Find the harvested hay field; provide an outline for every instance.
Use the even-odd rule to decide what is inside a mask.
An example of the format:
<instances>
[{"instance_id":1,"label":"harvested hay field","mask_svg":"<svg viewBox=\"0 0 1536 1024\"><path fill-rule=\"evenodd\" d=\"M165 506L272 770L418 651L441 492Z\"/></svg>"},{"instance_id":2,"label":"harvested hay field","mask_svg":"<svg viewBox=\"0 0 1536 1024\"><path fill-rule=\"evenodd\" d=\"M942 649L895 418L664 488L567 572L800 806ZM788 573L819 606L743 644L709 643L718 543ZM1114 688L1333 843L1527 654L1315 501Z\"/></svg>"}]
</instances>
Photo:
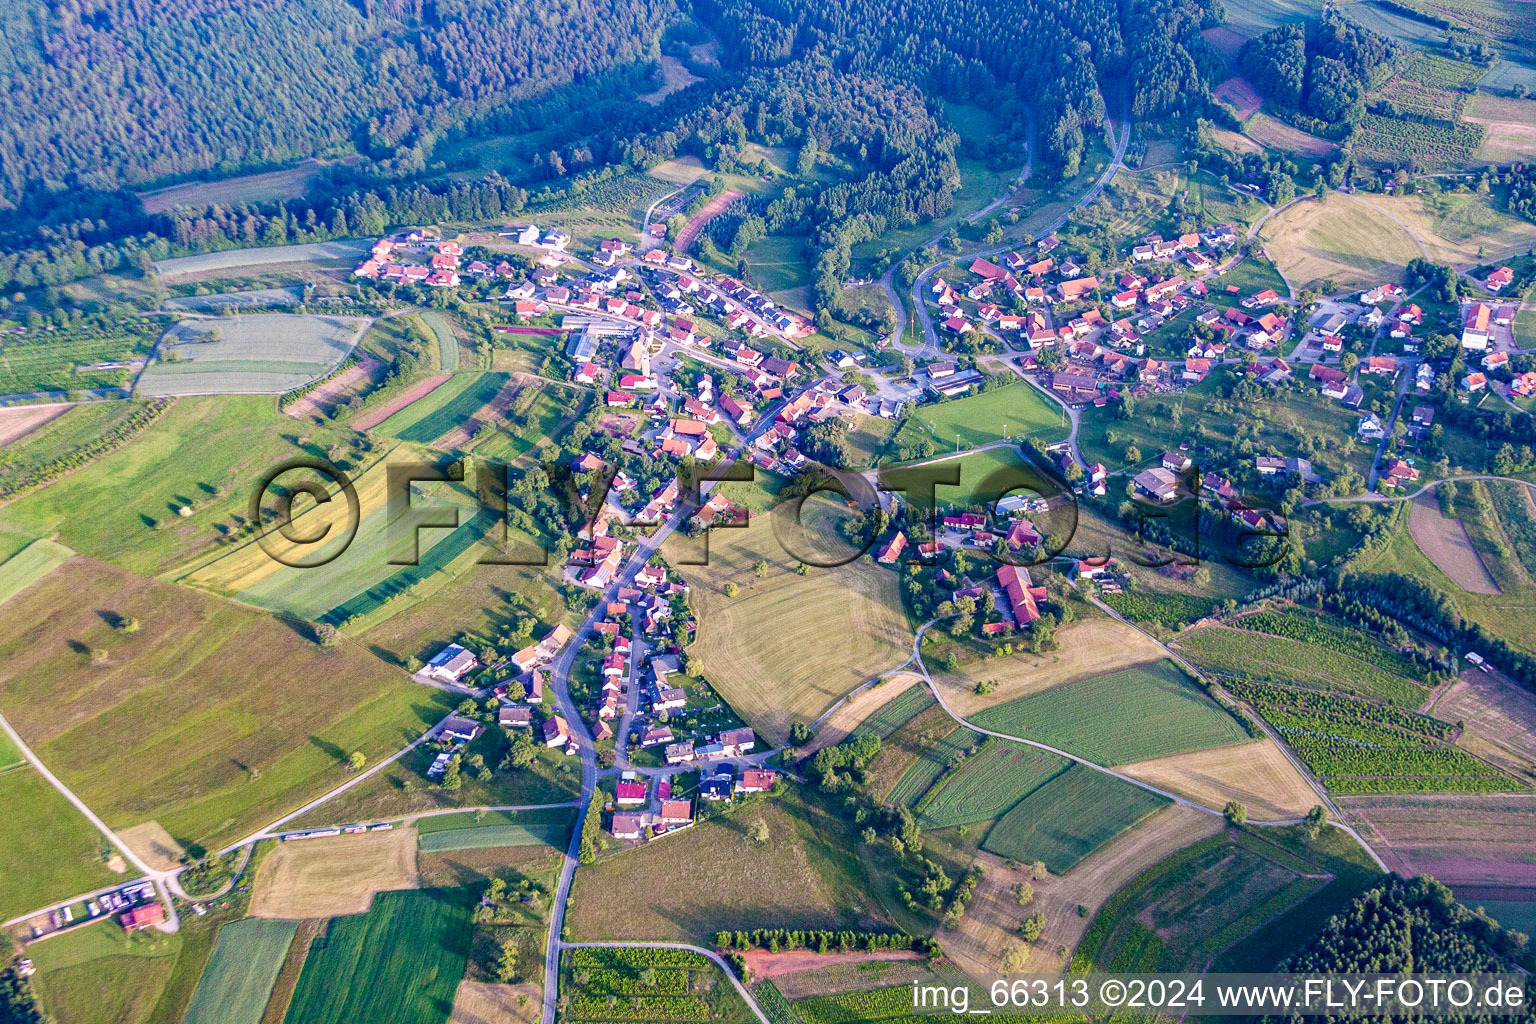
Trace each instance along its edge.
<instances>
[{"instance_id":1,"label":"harvested hay field","mask_svg":"<svg viewBox=\"0 0 1536 1024\"><path fill-rule=\"evenodd\" d=\"M803 756L810 756L824 747L835 746L882 708L917 686L921 686L921 678L914 673L902 672L860 692L836 708L816 729L812 741L799 752Z\"/></svg>"},{"instance_id":2,"label":"harvested hay field","mask_svg":"<svg viewBox=\"0 0 1536 1024\"><path fill-rule=\"evenodd\" d=\"M1244 126L1244 133L1261 146L1303 156L1318 157L1331 155L1338 149L1334 143L1309 134L1262 113L1256 113Z\"/></svg>"},{"instance_id":3,"label":"harvested hay field","mask_svg":"<svg viewBox=\"0 0 1536 1024\"><path fill-rule=\"evenodd\" d=\"M1449 885L1536 886L1536 846L1530 839L1536 832L1536 794L1472 794L1439 796L1337 797L1336 804L1392 869L1406 877L1427 873Z\"/></svg>"},{"instance_id":4,"label":"harvested hay field","mask_svg":"<svg viewBox=\"0 0 1536 1024\"><path fill-rule=\"evenodd\" d=\"M1536 697L1497 672L1469 669L1434 703L1434 714L1443 720L1465 722L1467 731L1477 734L1493 745L1512 752L1530 763L1536 763Z\"/></svg>"},{"instance_id":5,"label":"harvested hay field","mask_svg":"<svg viewBox=\"0 0 1536 1024\"><path fill-rule=\"evenodd\" d=\"M1231 799L1245 803L1252 818L1263 820L1298 818L1321 800L1272 739L1266 739L1171 756L1122 766L1119 770L1132 777L1210 807L1221 808Z\"/></svg>"},{"instance_id":6,"label":"harvested hay field","mask_svg":"<svg viewBox=\"0 0 1536 1024\"><path fill-rule=\"evenodd\" d=\"M1474 594L1499 595L1501 591L1477 553L1460 519L1452 519L1442 516L1437 500L1431 490L1414 500L1409 515L1409 533L1424 555L1462 590Z\"/></svg>"},{"instance_id":7,"label":"harvested hay field","mask_svg":"<svg viewBox=\"0 0 1536 1024\"><path fill-rule=\"evenodd\" d=\"M453 374L439 374L422 380L383 403L362 413L349 426L359 431L367 431L379 425L396 413L428 395L452 378Z\"/></svg>"},{"instance_id":8,"label":"harvested hay field","mask_svg":"<svg viewBox=\"0 0 1536 1024\"><path fill-rule=\"evenodd\" d=\"M798 562L784 551L767 516L754 516L746 529L725 529L709 535L708 565L690 566L681 563L703 555L701 542L673 537L667 543L667 552L692 587L690 599L701 623L693 653L722 697L759 733L780 745L795 721L813 722L834 700L881 672L903 662L913 641L897 588L899 577L863 559L831 569L812 568L805 577L794 573ZM759 559L767 562L767 576L758 580L751 568ZM736 597L726 597L724 587L732 582L740 589Z\"/></svg>"},{"instance_id":9,"label":"harvested hay field","mask_svg":"<svg viewBox=\"0 0 1536 1024\"><path fill-rule=\"evenodd\" d=\"M296 389L327 374L351 352L367 327L367 320L347 317L275 314L257 314L230 318L186 320L174 325L162 336L155 351L155 361L142 372L135 387L138 394L149 396L212 394L279 393Z\"/></svg>"},{"instance_id":10,"label":"harvested hay field","mask_svg":"<svg viewBox=\"0 0 1536 1024\"><path fill-rule=\"evenodd\" d=\"M1496 97L1480 91L1475 95L1464 116L1465 120L1482 124L1486 130L1485 140L1477 153L1478 160L1500 163L1522 162L1536 159L1536 100Z\"/></svg>"},{"instance_id":11,"label":"harvested hay field","mask_svg":"<svg viewBox=\"0 0 1536 1024\"><path fill-rule=\"evenodd\" d=\"M1372 196L1370 202L1404 223L1425 246L1434 261L1456 266L1482 263L1481 249L1489 259L1502 253L1523 252L1536 244L1536 223L1514 217L1495 207L1495 199L1473 193L1448 193L1396 196Z\"/></svg>"},{"instance_id":12,"label":"harvested hay field","mask_svg":"<svg viewBox=\"0 0 1536 1024\"><path fill-rule=\"evenodd\" d=\"M183 848L158 822L149 821L118 832L119 838L136 854L154 869L164 871L176 869L185 853Z\"/></svg>"},{"instance_id":13,"label":"harvested hay field","mask_svg":"<svg viewBox=\"0 0 1536 1024\"><path fill-rule=\"evenodd\" d=\"M250 911L252 917L298 920L367 913L376 893L417 887L416 836L414 829L398 828L388 831L284 842L262 862L255 882Z\"/></svg>"},{"instance_id":14,"label":"harvested hay field","mask_svg":"<svg viewBox=\"0 0 1536 1024\"><path fill-rule=\"evenodd\" d=\"M447 1024L537 1024L542 1018L542 992L539 986L531 984L505 985L466 981L460 983Z\"/></svg>"},{"instance_id":15,"label":"harvested hay field","mask_svg":"<svg viewBox=\"0 0 1536 1024\"><path fill-rule=\"evenodd\" d=\"M1222 819L1184 806L1169 805L1081 860L1065 873L1034 881L1027 868L1015 867L1003 859L982 851L977 859L987 870L956 932L946 934L945 952L963 970L973 973L1000 972L1002 953L1017 940L1017 928L1022 918L1037 910L1044 914L1047 922L1041 939L1033 944L1026 967L1030 972L1051 973L1064 968L1097 910L1109 896L1142 871L1177 850L1222 830ZM1012 892L1015 886L1028 881L1036 896L1030 907L1021 908ZM1068 952L1067 958L1056 952L1064 946Z\"/></svg>"},{"instance_id":16,"label":"harvested hay field","mask_svg":"<svg viewBox=\"0 0 1536 1024\"><path fill-rule=\"evenodd\" d=\"M168 212L180 204L199 210L214 204L230 206L284 200L302 196L310 184L323 170L325 163L315 159L308 159L292 167L209 181L192 181L137 193L146 212L152 214Z\"/></svg>"},{"instance_id":17,"label":"harvested hay field","mask_svg":"<svg viewBox=\"0 0 1536 1024\"><path fill-rule=\"evenodd\" d=\"M1213 91L1216 98L1226 102L1233 107L1240 121L1245 121L1259 111L1264 101L1248 80L1241 76L1235 76L1220 83Z\"/></svg>"},{"instance_id":18,"label":"harvested hay field","mask_svg":"<svg viewBox=\"0 0 1536 1024\"><path fill-rule=\"evenodd\" d=\"M1384 281L1401 281L1406 264L1422 254L1410 234L1365 201L1349 196L1330 194L1327 201L1305 200L1276 215L1263 229L1267 250L1284 277L1298 289L1316 287L1326 280L1334 280L1337 290L1359 289Z\"/></svg>"},{"instance_id":19,"label":"harvested hay field","mask_svg":"<svg viewBox=\"0 0 1536 1024\"><path fill-rule=\"evenodd\" d=\"M0 447L6 446L22 438L62 415L74 406L69 403L53 403L43 405L21 406L0 409Z\"/></svg>"},{"instance_id":20,"label":"harvested hay field","mask_svg":"<svg viewBox=\"0 0 1536 1024\"><path fill-rule=\"evenodd\" d=\"M1156 642L1138 630L1110 618L1085 619L1060 631L1058 649L1048 654L1016 653L963 666L954 672L934 672L930 674L951 708L965 718L991 707L1076 680L1159 660L1164 654ZM997 683L986 697L975 693L976 684L986 681Z\"/></svg>"},{"instance_id":21,"label":"harvested hay field","mask_svg":"<svg viewBox=\"0 0 1536 1024\"><path fill-rule=\"evenodd\" d=\"M1223 146L1230 151L1240 155L1265 153L1265 148L1246 135L1226 129L1215 129L1212 136Z\"/></svg>"}]
</instances>

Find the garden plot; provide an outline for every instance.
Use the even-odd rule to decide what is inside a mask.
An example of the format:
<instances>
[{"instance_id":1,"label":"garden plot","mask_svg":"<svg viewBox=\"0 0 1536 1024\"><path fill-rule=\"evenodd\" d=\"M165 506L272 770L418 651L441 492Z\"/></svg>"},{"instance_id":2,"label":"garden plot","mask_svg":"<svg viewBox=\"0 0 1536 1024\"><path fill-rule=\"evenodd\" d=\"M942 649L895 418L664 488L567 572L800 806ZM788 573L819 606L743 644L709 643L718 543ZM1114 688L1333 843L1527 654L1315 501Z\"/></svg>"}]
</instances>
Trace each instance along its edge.
<instances>
[{"instance_id":1,"label":"garden plot","mask_svg":"<svg viewBox=\"0 0 1536 1024\"><path fill-rule=\"evenodd\" d=\"M137 386L141 394L154 396L208 394L277 393L293 390L327 374L350 353L368 324L361 318L263 314L250 316L182 321L168 330L158 344L155 362L142 373Z\"/></svg>"}]
</instances>

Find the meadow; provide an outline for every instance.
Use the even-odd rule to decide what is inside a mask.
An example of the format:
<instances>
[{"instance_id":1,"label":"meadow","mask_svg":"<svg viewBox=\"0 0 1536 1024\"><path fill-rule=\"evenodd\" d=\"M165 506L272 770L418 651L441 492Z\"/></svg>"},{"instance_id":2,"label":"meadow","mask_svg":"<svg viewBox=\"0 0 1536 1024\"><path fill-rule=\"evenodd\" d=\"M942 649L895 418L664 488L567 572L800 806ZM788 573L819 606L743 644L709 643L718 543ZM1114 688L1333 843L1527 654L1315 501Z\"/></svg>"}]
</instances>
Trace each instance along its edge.
<instances>
[{"instance_id":1,"label":"meadow","mask_svg":"<svg viewBox=\"0 0 1536 1024\"><path fill-rule=\"evenodd\" d=\"M381 893L367 914L331 919L324 934L313 941L285 1020L294 1024L382 1024L399 1021L427 1024L444 1021L468 961L474 926L471 920L473 894L461 889Z\"/></svg>"},{"instance_id":2,"label":"meadow","mask_svg":"<svg viewBox=\"0 0 1536 1024\"><path fill-rule=\"evenodd\" d=\"M895 575L862 559L834 568L810 568L804 577L793 571L799 563L779 542L767 516L755 516L746 529L717 530L707 536L707 565L687 564L705 559L704 539L669 538L664 552L691 585L690 603L699 619L698 639L692 650L721 695L757 732L777 744L784 740L793 721L813 721L838 697L902 661L911 644L911 632L903 612ZM751 569L760 560L767 562L766 575L760 580ZM735 597L727 597L723 588L732 582L739 589Z\"/></svg>"},{"instance_id":3,"label":"meadow","mask_svg":"<svg viewBox=\"0 0 1536 1024\"><path fill-rule=\"evenodd\" d=\"M1406 264L1421 254L1408 232L1363 200L1331 193L1326 202L1309 200L1294 205L1269 221L1263 229L1267 249L1281 272L1299 289L1318 289L1326 281L1334 281L1333 292L1365 288L1385 282L1400 283Z\"/></svg>"},{"instance_id":4,"label":"meadow","mask_svg":"<svg viewBox=\"0 0 1536 1024\"><path fill-rule=\"evenodd\" d=\"M532 822L520 820L504 823L492 823L445 829L436 829L419 834L418 848L423 853L439 853L463 850L538 845L547 845L562 849L567 845L571 829L571 815L567 812L562 820L551 822Z\"/></svg>"},{"instance_id":5,"label":"meadow","mask_svg":"<svg viewBox=\"0 0 1536 1024\"><path fill-rule=\"evenodd\" d=\"M524 385L505 414L477 433L473 445L473 451L479 457L513 463L544 445L558 441L562 421L582 414L591 400L592 392L539 380Z\"/></svg>"},{"instance_id":6,"label":"meadow","mask_svg":"<svg viewBox=\"0 0 1536 1024\"><path fill-rule=\"evenodd\" d=\"M886 803L913 806L940 778L954 759L980 744L983 739L983 735L963 727L949 729L940 741L925 746L918 758L911 762L894 786L883 796Z\"/></svg>"},{"instance_id":7,"label":"meadow","mask_svg":"<svg viewBox=\"0 0 1536 1024\"><path fill-rule=\"evenodd\" d=\"M904 491L907 500L920 509L927 509L929 502L928 486L931 481L938 481L932 493L933 502L941 507L960 508L991 505L1010 492L1026 497L1055 495L1057 489L1014 447L996 447L987 450L912 466L890 468L881 471L880 480L884 488ZM909 426L898 434L895 443L899 444L913 429ZM956 480L955 484L943 482L951 479Z\"/></svg>"},{"instance_id":8,"label":"meadow","mask_svg":"<svg viewBox=\"0 0 1536 1024\"><path fill-rule=\"evenodd\" d=\"M0 564L0 605L29 586L37 582L74 556L74 552L60 544L46 539L40 539L32 542Z\"/></svg>"},{"instance_id":9,"label":"meadow","mask_svg":"<svg viewBox=\"0 0 1536 1024\"><path fill-rule=\"evenodd\" d=\"M432 442L468 420L500 392L510 378L509 373L460 373L422 399L401 410L374 429L375 434L424 444Z\"/></svg>"},{"instance_id":10,"label":"meadow","mask_svg":"<svg viewBox=\"0 0 1536 1024\"><path fill-rule=\"evenodd\" d=\"M243 248L156 261L155 270L162 278L181 277L257 267L267 267L284 264L329 261L352 263L369 250L374 239L356 239L273 247Z\"/></svg>"},{"instance_id":11,"label":"meadow","mask_svg":"<svg viewBox=\"0 0 1536 1024\"><path fill-rule=\"evenodd\" d=\"M73 405L0 448L0 494L12 495L57 477L88 460L87 454L103 439L124 428L138 415L150 408L146 404L130 401L108 400Z\"/></svg>"},{"instance_id":12,"label":"meadow","mask_svg":"<svg viewBox=\"0 0 1536 1024\"><path fill-rule=\"evenodd\" d=\"M349 644L323 649L287 621L194 591L133 575L89 559L75 559L0 608L0 648L6 660L0 675L0 708L55 772L115 828L156 820L182 844L222 845L344 779L344 762L353 750L375 760L396 751L445 714L450 695L425 690L370 654ZM122 633L114 624L137 619L140 629Z\"/></svg>"},{"instance_id":13,"label":"meadow","mask_svg":"<svg viewBox=\"0 0 1536 1024\"><path fill-rule=\"evenodd\" d=\"M1019 862L1043 861L1053 874L1063 874L1089 853L1169 802L1164 798L1091 768L1074 764L1025 797L994 825L982 843L982 849Z\"/></svg>"},{"instance_id":14,"label":"meadow","mask_svg":"<svg viewBox=\"0 0 1536 1024\"><path fill-rule=\"evenodd\" d=\"M27 950L39 973L32 979L42 1009L63 1024L141 1024L155 1020L156 1008L177 974L187 941L185 935L166 935L152 931L127 936L112 923L103 923L48 940Z\"/></svg>"},{"instance_id":15,"label":"meadow","mask_svg":"<svg viewBox=\"0 0 1536 1024\"><path fill-rule=\"evenodd\" d=\"M105 862L103 837L31 765L16 765L19 755L6 740L0 757L0 798L9 814L7 829L0 830L0 873L6 880L0 888L0 921L57 901L127 880L135 875L112 871Z\"/></svg>"},{"instance_id":16,"label":"meadow","mask_svg":"<svg viewBox=\"0 0 1536 1024\"><path fill-rule=\"evenodd\" d=\"M966 759L962 767L922 795L914 806L923 827L939 828L992 819L1003 814L1017 802L1067 768L1068 760L1031 747L991 739L977 755Z\"/></svg>"},{"instance_id":17,"label":"meadow","mask_svg":"<svg viewBox=\"0 0 1536 1024\"><path fill-rule=\"evenodd\" d=\"M140 374L136 391L149 396L243 393L279 393L297 388L327 374L354 348L367 323L355 318L269 314L254 314L232 318L185 320L168 329L156 348L156 360Z\"/></svg>"},{"instance_id":18,"label":"meadow","mask_svg":"<svg viewBox=\"0 0 1536 1024\"><path fill-rule=\"evenodd\" d=\"M979 725L1053 746L1101 764L1112 765L1244 741L1247 735L1237 721L1190 681L1171 661L1164 660L1066 684L977 713L972 720Z\"/></svg>"},{"instance_id":19,"label":"meadow","mask_svg":"<svg viewBox=\"0 0 1536 1024\"><path fill-rule=\"evenodd\" d=\"M409 828L392 829L276 843L260 863L254 875L249 913L258 918L306 920L366 913L379 892L418 888L416 836Z\"/></svg>"},{"instance_id":20,"label":"meadow","mask_svg":"<svg viewBox=\"0 0 1536 1024\"><path fill-rule=\"evenodd\" d=\"M1536 241L1536 224L1513 216L1500 209L1497 196L1484 196L1472 191L1462 192L1447 191L1401 196L1371 196L1371 203L1402 221L1425 246L1434 261L1458 266L1480 262L1480 249L1490 255L1528 250Z\"/></svg>"},{"instance_id":21,"label":"meadow","mask_svg":"<svg viewBox=\"0 0 1536 1024\"><path fill-rule=\"evenodd\" d=\"M219 931L213 954L199 982L184 1019L184 1024L259 1024L297 928L297 922L250 918L224 925Z\"/></svg>"},{"instance_id":22,"label":"meadow","mask_svg":"<svg viewBox=\"0 0 1536 1024\"><path fill-rule=\"evenodd\" d=\"M263 473L291 457L324 455L328 448L356 437L335 427L299 425L277 410L270 396L229 396L180 399L128 443L91 463L89 471L73 473L0 509L0 531L52 537L83 555L104 559L138 572L161 573L181 565L224 542L248 510L252 488ZM137 403L101 403L79 407L24 440L13 452L19 459L44 458L92 439L88 431L120 420L145 407Z\"/></svg>"}]
</instances>

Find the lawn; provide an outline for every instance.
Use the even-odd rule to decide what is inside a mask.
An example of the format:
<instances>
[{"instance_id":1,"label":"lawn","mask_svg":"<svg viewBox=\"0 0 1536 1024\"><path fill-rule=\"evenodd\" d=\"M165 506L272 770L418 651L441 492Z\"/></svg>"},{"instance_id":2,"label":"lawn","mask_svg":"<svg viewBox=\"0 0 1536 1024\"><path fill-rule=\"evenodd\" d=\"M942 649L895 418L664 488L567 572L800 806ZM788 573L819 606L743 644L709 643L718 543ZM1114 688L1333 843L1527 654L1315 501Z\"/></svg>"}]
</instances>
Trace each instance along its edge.
<instances>
[{"instance_id":1,"label":"lawn","mask_svg":"<svg viewBox=\"0 0 1536 1024\"><path fill-rule=\"evenodd\" d=\"M690 942L708 946L717 930L734 925L750 928L858 929L885 924L870 878L856 851L860 843L851 824L791 795L733 815L712 818L682 832L617 855L606 856L576 873L566 920L573 941L641 940ZM759 845L747 835L750 824L759 819L769 827L770 839ZM637 879L644 879L645 899L635 899Z\"/></svg>"},{"instance_id":2,"label":"lawn","mask_svg":"<svg viewBox=\"0 0 1536 1024\"><path fill-rule=\"evenodd\" d=\"M129 443L91 464L89 472L77 472L0 509L0 531L24 533L31 537L51 536L81 554L112 561L138 572L158 573L169 570L222 543L247 512L254 484L268 470L297 456L323 456L332 445L349 443L356 435L329 426L302 426L277 410L270 396L225 396L181 399ZM117 405L131 410L137 403L106 403L76 409L20 443L22 459L41 449L52 453L70 447L64 433L85 440L93 422L99 429Z\"/></svg>"},{"instance_id":3,"label":"lawn","mask_svg":"<svg viewBox=\"0 0 1536 1024\"><path fill-rule=\"evenodd\" d=\"M1098 847L1168 803L1162 797L1088 767L1075 764L1025 797L988 832L982 847L1000 856L1026 863L1041 859L1053 874L1062 874Z\"/></svg>"},{"instance_id":4,"label":"lawn","mask_svg":"<svg viewBox=\"0 0 1536 1024\"><path fill-rule=\"evenodd\" d=\"M313 941L285 1020L294 1024L436 1024L445 1021L468 960L474 928L471 918L473 895L463 888L380 893L368 914L330 919L325 935Z\"/></svg>"},{"instance_id":5,"label":"lawn","mask_svg":"<svg viewBox=\"0 0 1536 1024\"><path fill-rule=\"evenodd\" d=\"M931 433L942 449L954 443L958 435L961 448L971 448L1002 439L1021 440L1028 436L1055 437L1062 434L1060 410L1027 383L1017 382L978 395L918 407L913 414Z\"/></svg>"},{"instance_id":6,"label":"lawn","mask_svg":"<svg viewBox=\"0 0 1536 1024\"><path fill-rule=\"evenodd\" d=\"M83 816L30 765L0 769L0 805L7 808L10 823L0 834L0 874L6 881L0 888L0 919L7 919L66 898L128 880L135 875L112 872L103 857L104 840ZM6 740L0 762L12 763L17 753Z\"/></svg>"},{"instance_id":7,"label":"lawn","mask_svg":"<svg viewBox=\"0 0 1536 1024\"><path fill-rule=\"evenodd\" d=\"M1332 192L1325 203L1309 200L1296 204L1269 221L1263 229L1267 249L1281 271L1300 289L1320 287L1325 281L1334 281L1334 291L1357 290L1385 282L1400 283L1406 264L1422 254L1407 231L1363 200Z\"/></svg>"},{"instance_id":8,"label":"lawn","mask_svg":"<svg viewBox=\"0 0 1536 1024\"><path fill-rule=\"evenodd\" d=\"M897 590L897 577L864 558L833 568L810 567L804 577L794 571L799 562L781 545L767 516L754 516L746 529L721 529L708 534L708 565L686 564L704 559L704 541L674 537L667 542L666 555L691 585L690 603L699 620L698 638L691 651L723 697L751 726L774 743L783 742L793 721L814 721L835 699L902 661L910 647L911 635ZM760 559L766 563L766 574L759 579L752 568ZM725 596L727 583L740 589L735 597Z\"/></svg>"},{"instance_id":9,"label":"lawn","mask_svg":"<svg viewBox=\"0 0 1536 1024\"><path fill-rule=\"evenodd\" d=\"M222 845L345 779L344 763L353 750L375 760L398 749L443 715L452 697L412 685L404 674L350 643L324 650L287 622L233 603L130 574L88 559L75 559L0 608L0 649L6 660L0 675L0 708L45 761L114 828L156 820L182 844ZM112 623L137 619L139 630L122 633Z\"/></svg>"},{"instance_id":10,"label":"lawn","mask_svg":"<svg viewBox=\"0 0 1536 1024\"><path fill-rule=\"evenodd\" d=\"M183 1024L259 1024L297 928L297 922L250 918L225 925L219 932L216 946L187 1011Z\"/></svg>"},{"instance_id":11,"label":"lawn","mask_svg":"<svg viewBox=\"0 0 1536 1024\"><path fill-rule=\"evenodd\" d=\"M992 819L1006 813L1012 806L1068 767L1069 760L1025 745L992 739L976 756L967 759L959 770L924 794L914 808L923 827L939 828Z\"/></svg>"},{"instance_id":12,"label":"lawn","mask_svg":"<svg viewBox=\"0 0 1536 1024\"><path fill-rule=\"evenodd\" d=\"M811 260L805 255L809 238L802 235L767 235L755 242L746 252L748 267L747 280L757 288L777 298L775 294L805 287L810 281Z\"/></svg>"},{"instance_id":13,"label":"lawn","mask_svg":"<svg viewBox=\"0 0 1536 1024\"><path fill-rule=\"evenodd\" d=\"M1238 722L1207 696L1170 661L1165 660L1067 684L980 712L972 718L978 725L1045 743L1101 764L1114 765L1242 741L1248 737Z\"/></svg>"},{"instance_id":14,"label":"lawn","mask_svg":"<svg viewBox=\"0 0 1536 1024\"><path fill-rule=\"evenodd\" d=\"M156 349L155 360L140 376L135 389L146 396L236 393L278 393L291 390L327 374L352 350L367 324L358 318L275 314L254 314L232 318L186 320L175 325L163 335Z\"/></svg>"}]
</instances>

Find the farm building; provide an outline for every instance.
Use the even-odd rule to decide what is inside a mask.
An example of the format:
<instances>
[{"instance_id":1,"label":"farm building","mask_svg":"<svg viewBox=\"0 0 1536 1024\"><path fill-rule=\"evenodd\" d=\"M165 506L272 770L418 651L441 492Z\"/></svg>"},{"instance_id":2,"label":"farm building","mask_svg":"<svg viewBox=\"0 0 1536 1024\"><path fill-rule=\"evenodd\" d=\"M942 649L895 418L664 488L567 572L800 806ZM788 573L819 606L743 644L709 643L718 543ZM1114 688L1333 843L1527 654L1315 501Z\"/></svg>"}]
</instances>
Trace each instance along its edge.
<instances>
[{"instance_id":1,"label":"farm building","mask_svg":"<svg viewBox=\"0 0 1536 1024\"><path fill-rule=\"evenodd\" d=\"M424 674L439 681L455 684L479 666L479 662L472 653L456 643L447 646L429 661L423 670Z\"/></svg>"}]
</instances>

